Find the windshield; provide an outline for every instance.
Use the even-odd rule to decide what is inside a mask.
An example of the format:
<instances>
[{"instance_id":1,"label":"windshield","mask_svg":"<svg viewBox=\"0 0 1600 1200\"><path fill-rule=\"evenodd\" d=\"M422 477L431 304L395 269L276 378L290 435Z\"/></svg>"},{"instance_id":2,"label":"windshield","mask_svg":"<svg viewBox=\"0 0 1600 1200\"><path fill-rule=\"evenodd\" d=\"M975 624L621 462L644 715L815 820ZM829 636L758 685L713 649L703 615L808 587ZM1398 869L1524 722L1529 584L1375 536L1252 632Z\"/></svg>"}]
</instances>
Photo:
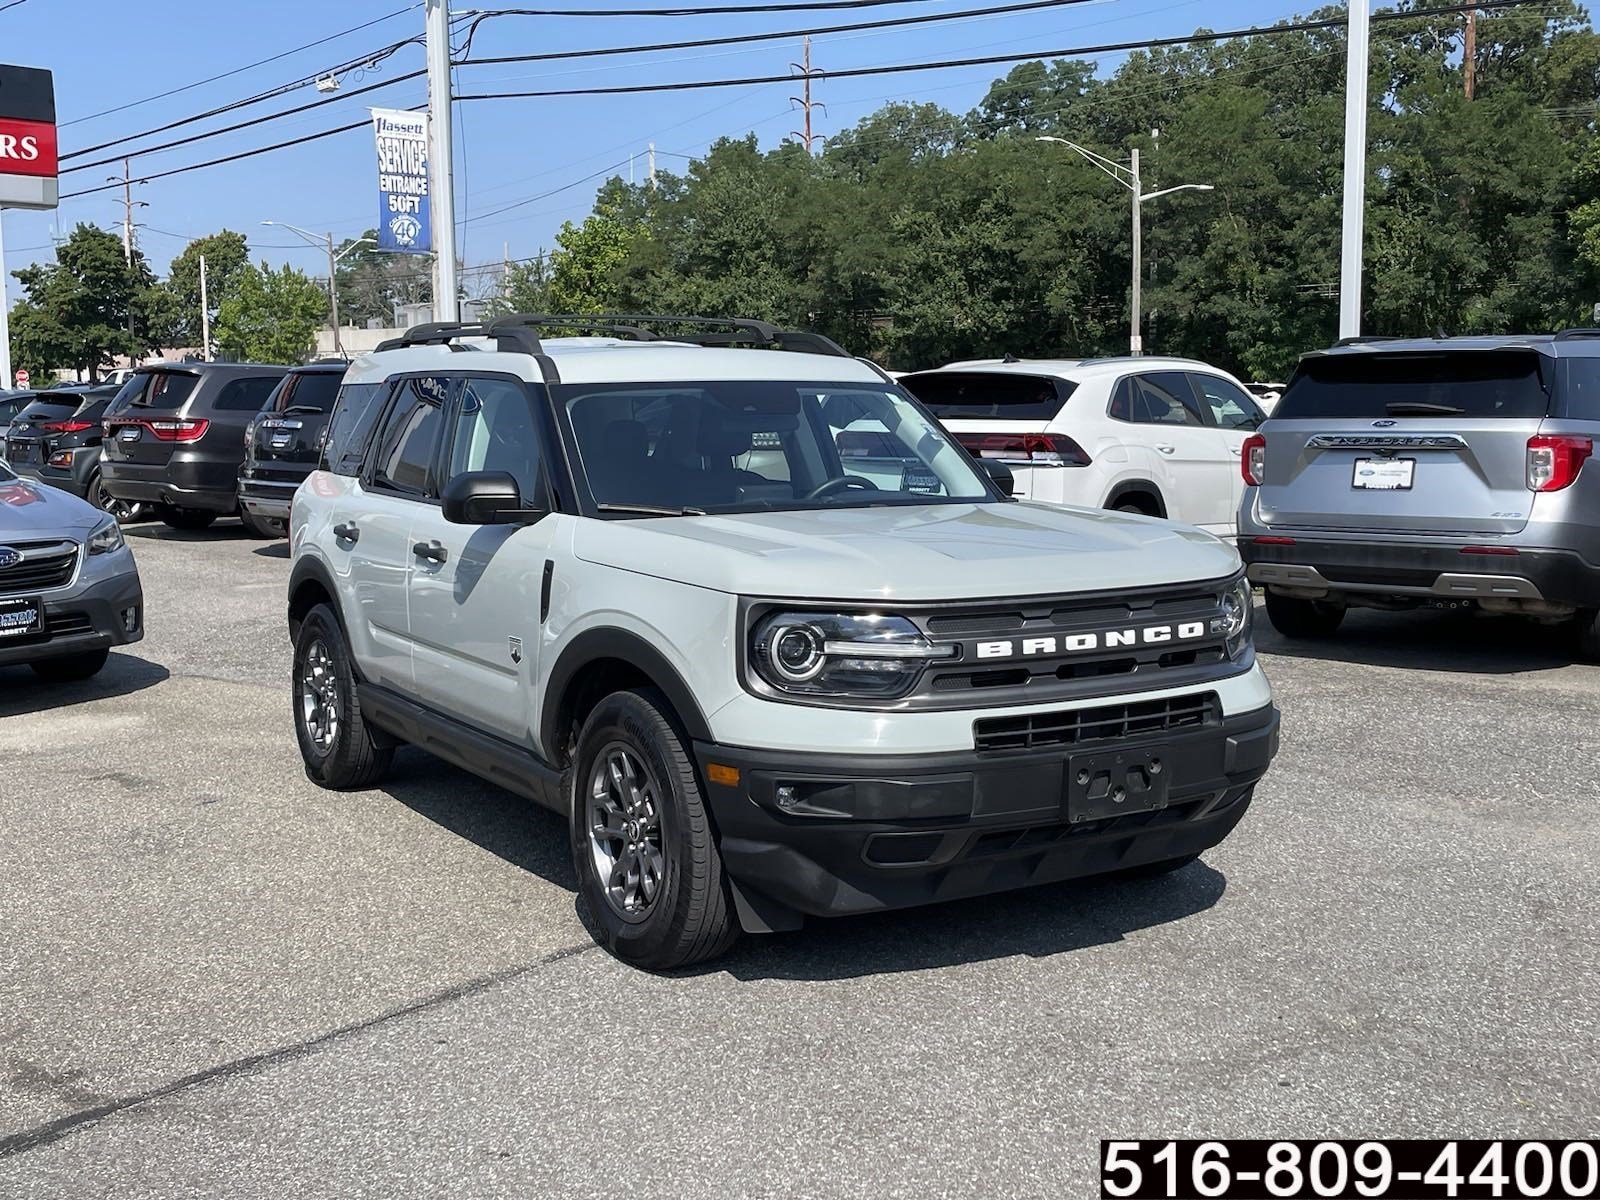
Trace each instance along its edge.
<instances>
[{"instance_id":1,"label":"windshield","mask_svg":"<svg viewBox=\"0 0 1600 1200\"><path fill-rule=\"evenodd\" d=\"M343 372L322 371L289 373L278 386L269 406L272 411L281 412L294 411L325 414L331 411L343 379Z\"/></svg>"},{"instance_id":2,"label":"windshield","mask_svg":"<svg viewBox=\"0 0 1600 1200\"><path fill-rule=\"evenodd\" d=\"M987 500L996 498L987 481L936 424L900 393L870 385L739 381L655 385L558 385L551 390L567 415L590 489L598 505L680 512L743 512Z\"/></svg>"}]
</instances>

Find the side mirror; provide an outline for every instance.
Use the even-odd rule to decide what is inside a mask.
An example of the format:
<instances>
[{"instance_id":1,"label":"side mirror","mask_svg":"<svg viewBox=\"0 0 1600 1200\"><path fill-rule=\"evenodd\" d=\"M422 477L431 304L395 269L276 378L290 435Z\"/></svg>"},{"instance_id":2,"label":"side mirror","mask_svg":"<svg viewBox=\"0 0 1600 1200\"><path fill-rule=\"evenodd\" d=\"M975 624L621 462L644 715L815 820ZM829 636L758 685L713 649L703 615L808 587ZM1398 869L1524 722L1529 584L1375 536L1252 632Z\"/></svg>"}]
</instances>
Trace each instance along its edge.
<instances>
[{"instance_id":1,"label":"side mirror","mask_svg":"<svg viewBox=\"0 0 1600 1200\"><path fill-rule=\"evenodd\" d=\"M535 515L524 507L519 486L514 476L507 472L477 471L457 475L448 482L441 497L442 511L446 521L456 524L479 525L507 524L525 520Z\"/></svg>"},{"instance_id":2,"label":"side mirror","mask_svg":"<svg viewBox=\"0 0 1600 1200\"><path fill-rule=\"evenodd\" d=\"M984 469L996 487L1006 496L1013 496L1015 484L1013 472L1005 463L992 459L980 459L979 463Z\"/></svg>"}]
</instances>

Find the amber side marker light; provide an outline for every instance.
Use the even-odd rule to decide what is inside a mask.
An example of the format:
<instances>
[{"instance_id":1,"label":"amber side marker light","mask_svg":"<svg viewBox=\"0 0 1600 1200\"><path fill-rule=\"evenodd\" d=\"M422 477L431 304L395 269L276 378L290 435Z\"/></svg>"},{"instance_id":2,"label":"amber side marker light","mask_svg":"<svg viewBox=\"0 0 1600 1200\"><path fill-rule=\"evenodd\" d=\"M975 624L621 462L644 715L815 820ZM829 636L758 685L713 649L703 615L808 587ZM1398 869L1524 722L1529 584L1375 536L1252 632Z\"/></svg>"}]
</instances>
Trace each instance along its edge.
<instances>
[{"instance_id":1,"label":"amber side marker light","mask_svg":"<svg viewBox=\"0 0 1600 1200\"><path fill-rule=\"evenodd\" d=\"M740 781L740 772L738 768L722 764L710 763L706 768L708 780L713 783L726 786L737 786Z\"/></svg>"}]
</instances>

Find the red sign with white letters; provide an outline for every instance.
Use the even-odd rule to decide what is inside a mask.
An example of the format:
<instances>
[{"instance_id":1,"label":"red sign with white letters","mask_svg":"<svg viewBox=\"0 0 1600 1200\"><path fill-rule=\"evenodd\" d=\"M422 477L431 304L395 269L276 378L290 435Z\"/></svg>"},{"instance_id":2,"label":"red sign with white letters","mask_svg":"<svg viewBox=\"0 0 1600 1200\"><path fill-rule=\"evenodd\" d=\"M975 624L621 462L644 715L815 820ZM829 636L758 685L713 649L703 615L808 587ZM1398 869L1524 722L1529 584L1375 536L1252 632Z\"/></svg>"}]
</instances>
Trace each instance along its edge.
<instances>
[{"instance_id":1,"label":"red sign with white letters","mask_svg":"<svg viewBox=\"0 0 1600 1200\"><path fill-rule=\"evenodd\" d=\"M52 177L58 174L57 140L56 128L53 124L0 117L0 174L15 174L46 177Z\"/></svg>"}]
</instances>

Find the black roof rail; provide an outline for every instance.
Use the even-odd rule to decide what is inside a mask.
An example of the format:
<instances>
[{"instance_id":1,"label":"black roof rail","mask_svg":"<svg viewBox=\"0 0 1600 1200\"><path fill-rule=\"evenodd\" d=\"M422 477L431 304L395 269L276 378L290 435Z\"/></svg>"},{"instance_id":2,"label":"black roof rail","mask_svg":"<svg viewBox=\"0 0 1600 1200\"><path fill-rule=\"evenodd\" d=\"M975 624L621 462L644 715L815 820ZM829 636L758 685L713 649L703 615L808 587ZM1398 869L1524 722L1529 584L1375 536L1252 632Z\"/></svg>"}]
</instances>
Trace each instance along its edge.
<instances>
[{"instance_id":1,"label":"black roof rail","mask_svg":"<svg viewBox=\"0 0 1600 1200\"><path fill-rule=\"evenodd\" d=\"M1574 327L1561 330L1554 335L1554 341L1559 342L1572 340L1593 339L1600 339L1600 328L1584 327Z\"/></svg>"},{"instance_id":2,"label":"black roof rail","mask_svg":"<svg viewBox=\"0 0 1600 1200\"><path fill-rule=\"evenodd\" d=\"M666 340L688 342L708 347L717 346L774 347L778 349L843 357L855 357L827 336L807 331L785 330L769 322L746 318L723 318L654 314L519 314L497 318L490 324L549 329L569 329L592 333L612 334L640 341ZM663 326L680 332L663 332Z\"/></svg>"},{"instance_id":3,"label":"black roof rail","mask_svg":"<svg viewBox=\"0 0 1600 1200\"><path fill-rule=\"evenodd\" d=\"M1400 340L1399 335L1355 335L1338 339L1333 345L1338 346L1343 346L1396 340Z\"/></svg>"}]
</instances>

